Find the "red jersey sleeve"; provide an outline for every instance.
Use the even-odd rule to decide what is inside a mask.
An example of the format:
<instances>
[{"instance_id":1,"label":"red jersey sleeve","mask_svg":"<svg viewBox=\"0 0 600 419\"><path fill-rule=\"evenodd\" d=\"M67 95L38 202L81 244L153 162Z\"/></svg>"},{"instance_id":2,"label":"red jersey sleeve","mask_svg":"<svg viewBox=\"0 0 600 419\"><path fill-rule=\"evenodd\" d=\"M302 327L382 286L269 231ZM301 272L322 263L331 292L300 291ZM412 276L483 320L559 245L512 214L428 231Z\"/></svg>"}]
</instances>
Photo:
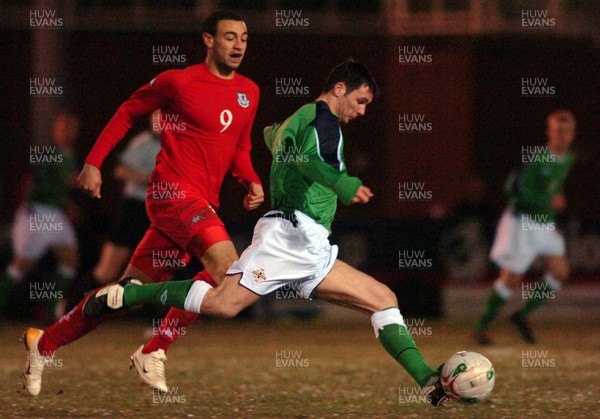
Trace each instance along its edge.
<instances>
[{"instance_id":1,"label":"red jersey sleeve","mask_svg":"<svg viewBox=\"0 0 600 419\"><path fill-rule=\"evenodd\" d=\"M251 143L251 132L258 105L260 92L256 87L256 104L254 107L251 117L246 125L237 145L230 168L232 174L234 178L247 187L251 183L261 184L261 182L253 167L250 156L252 146Z\"/></svg>"},{"instance_id":2,"label":"red jersey sleeve","mask_svg":"<svg viewBox=\"0 0 600 419\"><path fill-rule=\"evenodd\" d=\"M175 77L176 71L171 70L160 74L148 84L142 87L132 94L130 98L121 105L101 133L87 157L85 162L99 168L106 157L110 152L124 137L135 122L145 115L157 109L168 106L174 96L175 86Z\"/></svg>"}]
</instances>

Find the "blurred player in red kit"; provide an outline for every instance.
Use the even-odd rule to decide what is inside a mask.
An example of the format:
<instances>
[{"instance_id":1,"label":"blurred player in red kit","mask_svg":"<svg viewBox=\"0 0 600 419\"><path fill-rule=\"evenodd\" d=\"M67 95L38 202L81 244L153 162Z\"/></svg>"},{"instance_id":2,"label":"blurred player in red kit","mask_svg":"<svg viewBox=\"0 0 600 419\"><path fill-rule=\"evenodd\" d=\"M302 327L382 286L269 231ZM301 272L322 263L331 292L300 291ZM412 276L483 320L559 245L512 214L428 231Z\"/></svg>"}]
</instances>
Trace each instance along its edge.
<instances>
[{"instance_id":1,"label":"blurred player in red kit","mask_svg":"<svg viewBox=\"0 0 600 419\"><path fill-rule=\"evenodd\" d=\"M248 33L243 19L233 12L222 10L209 15L204 24L202 37L207 49L207 57L204 63L177 70L165 71L137 91L121 105L100 135L88 156L78 179L79 185L96 198L100 198L102 182L100 168L105 158L138 119L157 109L161 109L161 150L157 156L156 166L149 180L146 207L151 224L135 251L120 281L126 284L132 276L146 283L167 281L175 270L195 255L206 268L195 277L216 285L221 283L227 270L238 257L224 225L216 213L222 181L228 171L249 190L242 203L248 211L256 208L265 200L260 180L253 168L250 158L251 143L250 135L259 100L259 89L252 81L236 73L246 51ZM92 319L84 317L85 298L74 309L45 331L29 327L24 334L27 356L27 367L23 377L24 386L32 396L40 393L43 368L47 359L53 356L56 349L79 338L97 327L107 317ZM164 372L165 352L177 335L198 316L173 308L165 318L158 332L146 345L139 348L131 358L142 380L159 391L168 392Z\"/></svg>"}]
</instances>

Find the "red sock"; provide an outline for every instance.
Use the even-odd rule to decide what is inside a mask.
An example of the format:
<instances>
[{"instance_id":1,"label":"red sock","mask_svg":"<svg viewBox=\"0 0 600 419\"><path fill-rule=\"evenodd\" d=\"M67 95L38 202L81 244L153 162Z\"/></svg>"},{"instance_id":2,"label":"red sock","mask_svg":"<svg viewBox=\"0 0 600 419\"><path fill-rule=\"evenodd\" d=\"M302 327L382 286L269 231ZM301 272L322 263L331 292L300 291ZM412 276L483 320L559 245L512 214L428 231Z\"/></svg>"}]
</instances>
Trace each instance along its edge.
<instances>
[{"instance_id":1,"label":"red sock","mask_svg":"<svg viewBox=\"0 0 600 419\"><path fill-rule=\"evenodd\" d=\"M170 345L176 341L181 336L186 334L189 326L198 318L198 314L189 312L176 308L171 308L162 321L157 331L149 342L142 348L142 353L147 354L162 349L167 352ZM213 279L207 271L203 270L192 279L197 280L202 280L208 283L214 287L216 285Z\"/></svg>"},{"instance_id":2,"label":"red sock","mask_svg":"<svg viewBox=\"0 0 600 419\"><path fill-rule=\"evenodd\" d=\"M109 316L93 319L84 318L82 311L83 306L88 297L86 297L68 313L57 322L45 330L38 344L38 349L41 353L50 355L54 353L57 348L65 345L83 336L93 330Z\"/></svg>"}]
</instances>

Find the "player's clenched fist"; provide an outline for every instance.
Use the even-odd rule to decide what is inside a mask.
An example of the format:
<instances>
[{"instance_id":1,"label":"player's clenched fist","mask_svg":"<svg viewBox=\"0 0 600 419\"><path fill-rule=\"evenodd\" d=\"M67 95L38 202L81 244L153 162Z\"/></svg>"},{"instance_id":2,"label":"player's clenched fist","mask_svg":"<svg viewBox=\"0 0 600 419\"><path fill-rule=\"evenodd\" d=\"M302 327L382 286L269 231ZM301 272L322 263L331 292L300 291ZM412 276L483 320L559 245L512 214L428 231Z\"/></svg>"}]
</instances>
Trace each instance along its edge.
<instances>
[{"instance_id":1,"label":"player's clenched fist","mask_svg":"<svg viewBox=\"0 0 600 419\"><path fill-rule=\"evenodd\" d=\"M374 196L374 195L370 189L370 188L361 185L357 191L355 196L352 200L351 203L361 203L365 204L369 202L370 198Z\"/></svg>"},{"instance_id":2,"label":"player's clenched fist","mask_svg":"<svg viewBox=\"0 0 600 419\"><path fill-rule=\"evenodd\" d=\"M78 177L77 182L80 187L84 190L89 192L95 198L101 198L100 191L102 182L100 170L94 166L86 163Z\"/></svg>"},{"instance_id":3,"label":"player's clenched fist","mask_svg":"<svg viewBox=\"0 0 600 419\"><path fill-rule=\"evenodd\" d=\"M255 183L250 183L248 190L248 194L245 197L243 203L244 207L248 210L252 210L258 207L264 200L264 192L261 184Z\"/></svg>"}]
</instances>

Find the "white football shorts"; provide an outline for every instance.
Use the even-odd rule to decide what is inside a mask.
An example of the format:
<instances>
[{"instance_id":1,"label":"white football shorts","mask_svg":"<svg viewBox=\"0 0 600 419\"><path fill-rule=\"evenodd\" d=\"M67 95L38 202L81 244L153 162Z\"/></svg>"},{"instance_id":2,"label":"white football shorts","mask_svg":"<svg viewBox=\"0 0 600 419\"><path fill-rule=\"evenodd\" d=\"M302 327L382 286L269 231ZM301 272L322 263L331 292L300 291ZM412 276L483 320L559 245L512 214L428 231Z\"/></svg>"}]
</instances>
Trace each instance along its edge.
<instances>
[{"instance_id":1,"label":"white football shorts","mask_svg":"<svg viewBox=\"0 0 600 419\"><path fill-rule=\"evenodd\" d=\"M565 244L564 239L558 231L554 222L543 223L531 221L532 217L525 214L515 214L509 207L502 215L497 228L494 242L491 250L490 257L498 266L517 274L525 273L537 256L565 256Z\"/></svg>"},{"instance_id":2,"label":"white football shorts","mask_svg":"<svg viewBox=\"0 0 600 419\"><path fill-rule=\"evenodd\" d=\"M329 243L327 229L300 211L296 211L291 217L295 217L294 221L282 218L284 214L279 211L270 211L258 221L255 227L251 245L244 251L239 259L228 270L227 275L242 273L240 284L258 295L266 295L282 287L290 288L298 298L310 299L314 290L331 270L338 254L338 247Z\"/></svg>"},{"instance_id":3,"label":"white football shorts","mask_svg":"<svg viewBox=\"0 0 600 419\"><path fill-rule=\"evenodd\" d=\"M74 229L70 221L62 210L49 206L41 204L34 204L27 206L23 206L19 208L15 216L12 232L13 246L15 256L30 260L36 260L42 258L49 248L60 246L77 246L77 241Z\"/></svg>"}]
</instances>

